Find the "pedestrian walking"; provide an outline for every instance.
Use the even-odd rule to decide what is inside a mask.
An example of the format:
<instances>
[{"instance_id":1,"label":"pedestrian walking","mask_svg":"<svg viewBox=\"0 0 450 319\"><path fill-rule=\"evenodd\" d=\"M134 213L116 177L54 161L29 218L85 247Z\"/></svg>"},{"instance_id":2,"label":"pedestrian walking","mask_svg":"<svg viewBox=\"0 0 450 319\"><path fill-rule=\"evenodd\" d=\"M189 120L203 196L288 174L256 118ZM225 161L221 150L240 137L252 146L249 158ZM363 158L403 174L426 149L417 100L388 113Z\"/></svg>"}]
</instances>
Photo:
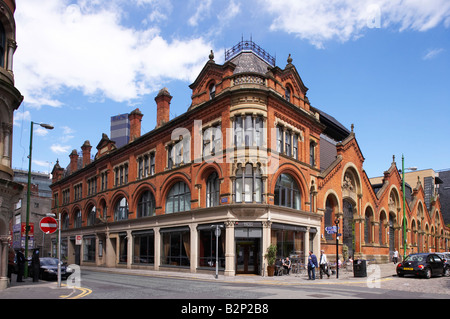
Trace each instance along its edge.
<instances>
[{"instance_id":1,"label":"pedestrian walking","mask_svg":"<svg viewBox=\"0 0 450 319\"><path fill-rule=\"evenodd\" d=\"M329 279L330 277L330 275L327 268L328 264L326 254L325 256L324 250L321 250L321 253L319 261L320 271L320 279L324 278L323 277L323 273L326 273L327 275Z\"/></svg>"},{"instance_id":2,"label":"pedestrian walking","mask_svg":"<svg viewBox=\"0 0 450 319\"><path fill-rule=\"evenodd\" d=\"M397 249L395 248L393 255L393 263L396 264L398 263L398 257L399 255Z\"/></svg>"},{"instance_id":3,"label":"pedestrian walking","mask_svg":"<svg viewBox=\"0 0 450 319\"><path fill-rule=\"evenodd\" d=\"M318 266L317 258L313 253L312 251L309 251L308 264L308 274L309 280L315 280L315 270Z\"/></svg>"},{"instance_id":4,"label":"pedestrian walking","mask_svg":"<svg viewBox=\"0 0 450 319\"><path fill-rule=\"evenodd\" d=\"M18 270L17 277L17 282L23 282L23 278L25 267L26 258L25 257L23 251L24 253L24 248L21 248L18 252L16 257L17 259Z\"/></svg>"}]
</instances>

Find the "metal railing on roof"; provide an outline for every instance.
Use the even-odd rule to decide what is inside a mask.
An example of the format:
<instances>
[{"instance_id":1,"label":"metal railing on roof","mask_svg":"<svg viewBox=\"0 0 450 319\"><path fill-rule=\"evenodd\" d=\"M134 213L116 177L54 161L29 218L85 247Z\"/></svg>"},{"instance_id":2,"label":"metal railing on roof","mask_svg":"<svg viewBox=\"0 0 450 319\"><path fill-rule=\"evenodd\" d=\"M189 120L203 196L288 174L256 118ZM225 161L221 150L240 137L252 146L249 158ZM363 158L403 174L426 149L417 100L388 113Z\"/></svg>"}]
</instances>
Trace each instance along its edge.
<instances>
[{"instance_id":1,"label":"metal railing on roof","mask_svg":"<svg viewBox=\"0 0 450 319\"><path fill-rule=\"evenodd\" d=\"M225 51L225 61L229 61L241 52L250 51L254 53L264 60L267 63L273 66L275 66L275 58L268 53L258 45L254 42L252 40L248 41L241 40L241 41L230 49Z\"/></svg>"}]
</instances>

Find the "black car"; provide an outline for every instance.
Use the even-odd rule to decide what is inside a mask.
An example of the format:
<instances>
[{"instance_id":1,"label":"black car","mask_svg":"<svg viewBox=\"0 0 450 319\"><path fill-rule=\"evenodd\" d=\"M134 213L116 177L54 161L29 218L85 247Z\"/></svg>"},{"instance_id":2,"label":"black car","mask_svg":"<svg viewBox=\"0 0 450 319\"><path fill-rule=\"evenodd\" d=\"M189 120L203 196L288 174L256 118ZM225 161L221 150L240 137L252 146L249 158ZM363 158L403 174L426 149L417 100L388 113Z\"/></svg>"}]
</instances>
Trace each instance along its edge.
<instances>
[{"instance_id":1,"label":"black car","mask_svg":"<svg viewBox=\"0 0 450 319\"><path fill-rule=\"evenodd\" d=\"M419 253L415 254L412 254L406 257L404 261L398 264L396 271L398 276L402 277L407 274L425 277L427 279L437 275L450 276L450 266L440 257L435 253Z\"/></svg>"},{"instance_id":2,"label":"black car","mask_svg":"<svg viewBox=\"0 0 450 319\"><path fill-rule=\"evenodd\" d=\"M39 278L44 279L53 279L57 278L58 260L57 258L45 257L41 258L40 259L40 269ZM62 279L66 279L72 274L72 270L64 264L61 263L61 277ZM32 267L30 267L30 268L32 272Z\"/></svg>"}]
</instances>

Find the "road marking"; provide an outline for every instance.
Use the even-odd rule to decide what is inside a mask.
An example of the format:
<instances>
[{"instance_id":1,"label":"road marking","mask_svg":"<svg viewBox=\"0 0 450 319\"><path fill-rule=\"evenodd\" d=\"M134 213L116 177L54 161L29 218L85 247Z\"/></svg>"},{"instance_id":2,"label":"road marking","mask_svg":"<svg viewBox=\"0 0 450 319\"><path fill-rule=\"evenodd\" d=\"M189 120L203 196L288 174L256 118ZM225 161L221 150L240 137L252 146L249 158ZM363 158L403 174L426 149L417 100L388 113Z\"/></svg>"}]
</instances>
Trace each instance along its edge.
<instances>
[{"instance_id":1,"label":"road marking","mask_svg":"<svg viewBox=\"0 0 450 319\"><path fill-rule=\"evenodd\" d=\"M78 287L73 287L73 290L71 294L67 295L61 295L60 298L67 299L79 299L84 297L92 293L92 290L88 288ZM77 295L73 295L75 294L77 290L82 291ZM68 286L66 285L61 285L64 286Z\"/></svg>"}]
</instances>

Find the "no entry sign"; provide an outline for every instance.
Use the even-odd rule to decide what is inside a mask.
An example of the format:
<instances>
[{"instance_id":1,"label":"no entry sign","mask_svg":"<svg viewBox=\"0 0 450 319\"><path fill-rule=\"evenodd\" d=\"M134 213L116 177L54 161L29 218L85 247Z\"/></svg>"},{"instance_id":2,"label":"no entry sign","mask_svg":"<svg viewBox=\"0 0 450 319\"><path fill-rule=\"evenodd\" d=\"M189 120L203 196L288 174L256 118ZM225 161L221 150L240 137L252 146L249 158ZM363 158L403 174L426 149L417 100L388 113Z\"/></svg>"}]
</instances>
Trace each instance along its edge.
<instances>
[{"instance_id":1,"label":"no entry sign","mask_svg":"<svg viewBox=\"0 0 450 319\"><path fill-rule=\"evenodd\" d=\"M57 221L52 217L46 217L42 218L39 224L42 231L47 234L51 234L55 232L57 229Z\"/></svg>"}]
</instances>

